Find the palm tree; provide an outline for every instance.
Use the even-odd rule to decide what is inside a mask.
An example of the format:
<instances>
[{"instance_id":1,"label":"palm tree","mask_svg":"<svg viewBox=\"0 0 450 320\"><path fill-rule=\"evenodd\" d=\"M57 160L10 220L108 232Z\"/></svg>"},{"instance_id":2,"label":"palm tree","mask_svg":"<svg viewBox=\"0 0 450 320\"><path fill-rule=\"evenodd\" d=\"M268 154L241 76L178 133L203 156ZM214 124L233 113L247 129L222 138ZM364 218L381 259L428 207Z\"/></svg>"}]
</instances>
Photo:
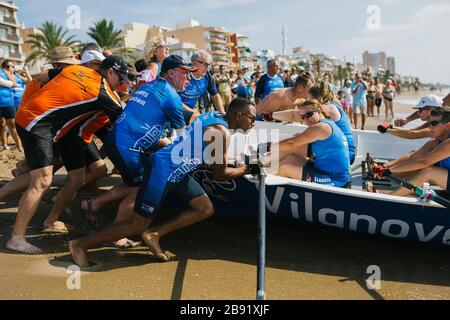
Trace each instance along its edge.
<instances>
[{"instance_id":1,"label":"palm tree","mask_svg":"<svg viewBox=\"0 0 450 320\"><path fill-rule=\"evenodd\" d=\"M348 78L347 77L348 72L346 68L345 68L340 65L339 64L335 70L334 76L336 80L339 80L341 88L342 86L343 88L343 81Z\"/></svg>"},{"instance_id":2,"label":"palm tree","mask_svg":"<svg viewBox=\"0 0 450 320\"><path fill-rule=\"evenodd\" d=\"M26 63L33 63L39 60L44 59L49 59L51 55L53 49L57 47L70 47L76 51L79 41L74 40L74 36L68 36L68 30L60 26L55 23L48 21L44 21L41 28L38 28L39 32L35 34L29 35L29 39L25 43L31 46L32 53L26 58Z\"/></svg>"},{"instance_id":3,"label":"palm tree","mask_svg":"<svg viewBox=\"0 0 450 320\"><path fill-rule=\"evenodd\" d=\"M102 19L96 22L95 22L94 26L89 28L87 34L93 39L97 42L97 44L105 50L107 49L112 51L115 54L122 55L125 57L135 58L135 54L137 53L138 49L128 48L124 48L123 43L124 37L121 30L115 28L113 21L107 21L106 19Z\"/></svg>"}]
</instances>

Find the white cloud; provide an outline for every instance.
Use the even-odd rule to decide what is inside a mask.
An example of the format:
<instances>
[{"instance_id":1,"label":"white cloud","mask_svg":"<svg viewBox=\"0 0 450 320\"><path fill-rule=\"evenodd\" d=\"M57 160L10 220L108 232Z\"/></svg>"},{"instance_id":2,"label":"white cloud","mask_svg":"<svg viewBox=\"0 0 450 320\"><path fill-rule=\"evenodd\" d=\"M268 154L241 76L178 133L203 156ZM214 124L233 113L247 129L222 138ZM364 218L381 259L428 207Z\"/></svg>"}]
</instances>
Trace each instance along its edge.
<instances>
[{"instance_id":1,"label":"white cloud","mask_svg":"<svg viewBox=\"0 0 450 320\"><path fill-rule=\"evenodd\" d=\"M366 50L373 51L385 51L389 55L395 56L399 72L406 70L411 73L416 71L421 74L428 81L433 81L450 82L450 60L443 57L450 56L450 45L447 40L450 29L450 4L430 4L422 8L404 23L388 24L381 24L381 28L377 30L369 30L366 28L361 31L359 36L346 40L338 41L338 44L342 50L362 51Z\"/></svg>"}]
</instances>

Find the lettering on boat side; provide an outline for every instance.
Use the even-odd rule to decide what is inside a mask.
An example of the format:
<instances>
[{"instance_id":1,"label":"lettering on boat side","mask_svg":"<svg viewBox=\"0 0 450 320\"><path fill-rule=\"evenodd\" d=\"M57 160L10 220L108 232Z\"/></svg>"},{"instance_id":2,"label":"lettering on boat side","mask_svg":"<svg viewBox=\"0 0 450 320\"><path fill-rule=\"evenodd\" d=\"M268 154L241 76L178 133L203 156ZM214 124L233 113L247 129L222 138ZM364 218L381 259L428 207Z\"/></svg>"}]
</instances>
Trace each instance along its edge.
<instances>
[{"instance_id":1,"label":"lettering on boat side","mask_svg":"<svg viewBox=\"0 0 450 320\"><path fill-rule=\"evenodd\" d=\"M374 235L376 234L398 239L413 238L425 243L430 242L440 242L445 245L450 245L450 229L446 229L443 225L424 225L419 222L409 222L398 219L387 219L372 213L372 215L366 213L348 212L327 207L317 208L313 209L313 193L309 192L299 193L287 191L285 187L278 186L275 190L274 194L266 195L265 201L267 211L275 215L287 215L286 211L281 211L282 204L289 204L288 210L292 218L298 220L325 225L326 226ZM193 177L199 182L210 197L214 198L226 203L233 205L230 199L237 200L232 197L235 192L239 192L238 185L235 180L227 181L218 181L214 179L212 173L206 170L198 170L193 173ZM366 210L372 210L369 205ZM282 210L287 210L284 206Z\"/></svg>"},{"instance_id":2,"label":"lettering on boat side","mask_svg":"<svg viewBox=\"0 0 450 320\"><path fill-rule=\"evenodd\" d=\"M364 233L375 235L379 226L379 233L387 237L402 239L412 235L411 233L415 234L419 241L424 242L429 242L443 232L445 226L435 225L430 231L425 231L423 224L417 222L412 225L402 220L396 219L391 219L382 221L381 218L365 214L360 214L352 212L348 216L345 211L328 208L321 208L316 211L316 215L313 214L313 194L305 191L303 201L298 193L288 193L292 218L300 220L305 220L308 222L316 222L326 226L338 228L342 229L346 229L346 218L349 219L348 224L348 229L352 231L361 231L365 225L367 229ZM277 187L271 202L266 194L266 208L272 213L279 214L281 204L286 193L285 187ZM442 243L446 245L450 245L450 228L442 234ZM299 208L305 208L302 213ZM304 202L302 207L301 201Z\"/></svg>"}]
</instances>

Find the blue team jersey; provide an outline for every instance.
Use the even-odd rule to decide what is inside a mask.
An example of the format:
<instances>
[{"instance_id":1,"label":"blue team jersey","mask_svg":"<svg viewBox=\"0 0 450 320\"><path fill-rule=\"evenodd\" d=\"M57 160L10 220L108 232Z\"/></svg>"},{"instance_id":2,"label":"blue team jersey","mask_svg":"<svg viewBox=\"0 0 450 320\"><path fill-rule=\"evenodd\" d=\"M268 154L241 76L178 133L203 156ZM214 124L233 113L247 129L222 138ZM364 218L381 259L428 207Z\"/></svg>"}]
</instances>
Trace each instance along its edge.
<instances>
[{"instance_id":1,"label":"blue team jersey","mask_svg":"<svg viewBox=\"0 0 450 320\"><path fill-rule=\"evenodd\" d=\"M444 159L439 162L439 167L444 168L450 170L450 157L449 157L445 159Z\"/></svg>"},{"instance_id":2,"label":"blue team jersey","mask_svg":"<svg viewBox=\"0 0 450 320\"><path fill-rule=\"evenodd\" d=\"M157 171L159 179L158 184L162 186L168 182L173 183L178 183L188 174L202 166L210 159L206 151L207 145L204 138L204 133L207 127L215 125L220 125L228 129L228 122L224 119L223 115L217 112L209 112L199 116L191 125L186 128L180 136L176 138L172 144L154 153L151 157L152 168Z\"/></svg>"},{"instance_id":3,"label":"blue team jersey","mask_svg":"<svg viewBox=\"0 0 450 320\"><path fill-rule=\"evenodd\" d=\"M170 123L172 128L177 129L183 128L185 124L183 113L182 101L175 89L168 81L163 78L159 78L156 80L144 85L135 93L126 106L122 114L116 122L113 130L116 130L116 141L117 147L121 150L136 152L143 152L151 149L156 145L159 140L166 122Z\"/></svg>"},{"instance_id":4,"label":"blue team jersey","mask_svg":"<svg viewBox=\"0 0 450 320\"><path fill-rule=\"evenodd\" d=\"M320 170L336 181L344 183L351 181L349 152L347 140L344 134L334 122L328 119L324 119L319 122L328 124L332 129L332 133L328 139L316 141L312 143L312 152L314 153L315 157L314 167Z\"/></svg>"},{"instance_id":5,"label":"blue team jersey","mask_svg":"<svg viewBox=\"0 0 450 320\"><path fill-rule=\"evenodd\" d=\"M207 92L212 96L218 95L218 91L214 80L209 72L206 72L205 76L197 80L192 74L189 79L189 84L185 91L179 93L184 104L191 108L195 108L200 96Z\"/></svg>"},{"instance_id":6,"label":"blue team jersey","mask_svg":"<svg viewBox=\"0 0 450 320\"><path fill-rule=\"evenodd\" d=\"M255 96L256 97L260 98L262 100L275 91L284 88L284 80L282 76L278 74L273 77L269 76L266 72L258 81Z\"/></svg>"},{"instance_id":7,"label":"blue team jersey","mask_svg":"<svg viewBox=\"0 0 450 320\"><path fill-rule=\"evenodd\" d=\"M349 119L347 115L340 105L336 102L332 102L331 104L336 107L339 111L341 117L339 121L335 122L337 126L341 129L345 136L347 140L349 150L350 160L351 164L354 161L355 157L356 146L355 145L353 135L351 129L351 125Z\"/></svg>"}]
</instances>

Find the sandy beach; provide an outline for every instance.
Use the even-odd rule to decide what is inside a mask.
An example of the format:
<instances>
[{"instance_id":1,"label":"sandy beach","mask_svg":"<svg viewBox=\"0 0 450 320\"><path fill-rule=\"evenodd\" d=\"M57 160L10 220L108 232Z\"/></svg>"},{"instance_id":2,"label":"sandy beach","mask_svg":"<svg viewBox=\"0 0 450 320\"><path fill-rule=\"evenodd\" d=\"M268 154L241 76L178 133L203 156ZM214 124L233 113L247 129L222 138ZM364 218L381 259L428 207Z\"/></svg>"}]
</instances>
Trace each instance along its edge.
<instances>
[{"instance_id":1,"label":"sandy beach","mask_svg":"<svg viewBox=\"0 0 450 320\"><path fill-rule=\"evenodd\" d=\"M5 202L0 202L0 289L0 299L48 299L52 300L105 299L193 300L216 299L231 300L254 299L256 289L257 232L256 221L235 219L217 216L167 237L161 243L162 247L177 256L173 261L166 263L156 262L144 247L128 250L120 250L107 246L90 252L89 258L99 264L90 269L82 271L79 289L71 289L67 268L73 265L67 246L67 242L88 232L79 208L81 200L90 197L89 193L80 191L71 208L73 215L63 217L66 222L79 226L74 233L66 236L40 235L40 227L51 207L49 200L65 182L65 175L62 171L56 175L52 189L41 204L28 232L30 241L44 249L46 254L34 256L16 254L5 249L5 245L10 235L17 211L19 195ZM429 246L406 242L376 238L300 224L290 224L268 221L266 287L267 297L274 300L321 299L348 299L369 300L398 299L450 299L450 257L447 247ZM0 178L5 181L11 179L10 171L21 156L17 151L0 151ZM366 271L372 264L381 267L381 289L367 289L366 280L370 275ZM410 105L400 101L417 101L421 96L404 94L396 99L395 110L397 115L409 114L413 111ZM113 204L101 210L101 222L106 226L112 219L117 207ZM113 175L101 180L100 187L107 189L120 181L120 176ZM378 118L368 118L366 129L373 130L384 120L384 106L382 106L382 116Z\"/></svg>"}]
</instances>

